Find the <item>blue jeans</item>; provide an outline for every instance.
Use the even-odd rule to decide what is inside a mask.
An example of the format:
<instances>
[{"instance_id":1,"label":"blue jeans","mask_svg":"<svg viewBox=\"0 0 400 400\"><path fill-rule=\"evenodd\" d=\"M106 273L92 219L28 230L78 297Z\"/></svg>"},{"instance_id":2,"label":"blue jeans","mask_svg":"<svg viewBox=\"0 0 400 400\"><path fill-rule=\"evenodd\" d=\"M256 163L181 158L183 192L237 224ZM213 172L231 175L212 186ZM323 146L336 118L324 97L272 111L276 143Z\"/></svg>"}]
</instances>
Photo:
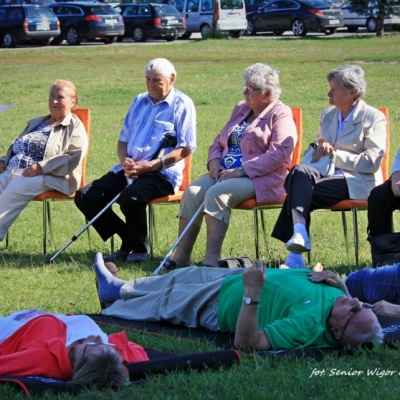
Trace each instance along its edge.
<instances>
[{"instance_id":1,"label":"blue jeans","mask_svg":"<svg viewBox=\"0 0 400 400\"><path fill-rule=\"evenodd\" d=\"M395 264L393 265L380 267L375 269L370 269L368 268L351 273L346 280L345 284L351 296L356 297L361 301L365 302L372 303L382 300L395 304L400 304L400 264Z\"/></svg>"}]
</instances>

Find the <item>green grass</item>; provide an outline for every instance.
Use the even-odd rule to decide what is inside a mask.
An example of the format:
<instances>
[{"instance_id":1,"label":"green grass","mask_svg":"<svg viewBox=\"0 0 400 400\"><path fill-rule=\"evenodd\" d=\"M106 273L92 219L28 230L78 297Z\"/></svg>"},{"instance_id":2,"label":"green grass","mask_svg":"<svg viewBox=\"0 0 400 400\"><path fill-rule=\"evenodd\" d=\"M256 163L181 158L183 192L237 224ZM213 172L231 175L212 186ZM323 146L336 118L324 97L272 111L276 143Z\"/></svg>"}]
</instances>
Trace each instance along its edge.
<instances>
[{"instance_id":1,"label":"green grass","mask_svg":"<svg viewBox=\"0 0 400 400\"><path fill-rule=\"evenodd\" d=\"M10 142L23 128L27 120L47 112L47 95L50 84L57 78L71 79L79 90L79 105L92 109L92 129L87 176L88 182L100 176L116 163L116 144L125 114L136 94L146 90L142 71L148 61L156 57L166 57L174 63L178 72L176 87L191 96L196 106L198 121L198 148L193 161L193 180L204 173L208 147L228 119L235 103L242 99L241 74L244 68L256 62L269 63L280 71L283 93L281 98L288 106L303 108L303 148L312 140L317 130L321 111L328 106L326 74L332 69L346 63L358 63L365 69L367 82L367 103L376 107L389 107L391 135L391 162L400 143L397 133L400 129L400 72L399 33L380 38L354 35L344 38L321 38L308 37L297 40L216 40L196 41L186 44L143 46L116 46L74 47L8 50L0 52L0 100L2 104L15 102L16 106L0 115L0 154L4 154ZM123 389L118 394L87 392L83 398L151 398L258 399L268 398L303 399L397 398L400 387L397 354L394 350L378 349L371 353L361 352L355 357L339 359L328 357L322 361L270 358L263 360L245 357L240 366L216 372L182 374L178 373L162 376L144 387ZM46 258L42 253L42 211L40 203L30 203L10 229L10 243L7 250L4 243L0 243L0 315L27 308L41 308L52 312L99 313L91 264L96 252L110 252L110 243L103 243L92 228L90 244L85 233L75 242L51 265L45 265ZM332 268L344 275L355 268L353 246L350 242L350 257L346 257L340 213L316 212L313 216L311 231L313 245L312 262L321 261L326 268ZM156 212L159 240L155 247L155 260L132 266L119 264L120 276L125 279L148 275L158 266L177 236L177 222L175 218L178 206L158 206ZM234 211L223 249L223 257L243 255L255 258L252 212ZM86 222L71 201L52 203L53 233L54 243L48 243L49 255L55 254ZM178 353L212 350L212 345L160 338L145 334L130 334L130 338L142 344ZM286 252L282 243L268 237L268 249L262 248L262 259L274 267L285 258ZM360 269L370 262L369 246L366 241L366 212L359 212L360 249ZM194 249L192 260L194 264L200 263L204 254L205 236L203 229ZM366 375L368 367L397 371L396 376L380 378ZM361 376L328 376L331 369L365 371ZM9 386L0 387L0 398L19 398L17 392ZM267 233L271 231L279 210L266 212ZM327 370L326 376L309 378L314 368ZM62 399L69 396L50 396L46 397ZM351 232L351 220L348 215L348 224Z\"/></svg>"}]
</instances>

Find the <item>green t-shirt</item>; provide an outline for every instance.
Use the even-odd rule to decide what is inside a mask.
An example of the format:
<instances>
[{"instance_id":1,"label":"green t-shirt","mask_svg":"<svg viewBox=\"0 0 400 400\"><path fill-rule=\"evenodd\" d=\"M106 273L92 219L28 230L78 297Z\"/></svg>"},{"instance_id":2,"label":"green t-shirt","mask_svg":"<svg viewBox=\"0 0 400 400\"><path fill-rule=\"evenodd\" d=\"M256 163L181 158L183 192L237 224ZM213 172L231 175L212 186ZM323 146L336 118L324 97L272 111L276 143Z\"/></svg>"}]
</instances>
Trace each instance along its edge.
<instances>
[{"instance_id":1,"label":"green t-shirt","mask_svg":"<svg viewBox=\"0 0 400 400\"><path fill-rule=\"evenodd\" d=\"M299 269L266 269L266 280L261 293L258 317L259 330L264 330L273 349L292 349L304 347L321 347L338 346L328 327L327 322L331 309L337 297L346 294L341 290L323 283L313 283L307 278L311 270ZM224 280L221 286L218 303L218 322L222 331L234 332L243 301L244 289L241 275L231 275Z\"/></svg>"}]
</instances>

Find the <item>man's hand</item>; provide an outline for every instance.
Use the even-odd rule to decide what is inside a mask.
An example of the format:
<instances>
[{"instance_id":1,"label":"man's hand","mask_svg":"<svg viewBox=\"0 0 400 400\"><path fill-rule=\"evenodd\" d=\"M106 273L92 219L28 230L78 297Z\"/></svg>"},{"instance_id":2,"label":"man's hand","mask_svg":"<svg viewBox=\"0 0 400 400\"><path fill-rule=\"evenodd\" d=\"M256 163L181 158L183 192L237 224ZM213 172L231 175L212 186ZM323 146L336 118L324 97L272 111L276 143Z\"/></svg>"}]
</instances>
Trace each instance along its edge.
<instances>
[{"instance_id":1,"label":"man's hand","mask_svg":"<svg viewBox=\"0 0 400 400\"><path fill-rule=\"evenodd\" d=\"M127 178L132 179L136 179L141 176L145 175L156 170L154 167L158 160L135 162L129 158L125 158L123 165L124 174Z\"/></svg>"},{"instance_id":2,"label":"man's hand","mask_svg":"<svg viewBox=\"0 0 400 400\"><path fill-rule=\"evenodd\" d=\"M244 288L245 290L245 295L252 297L257 295L258 297L253 300L259 300L260 293L266 279L266 269L265 265L263 265L262 261L258 259L256 264L253 264L252 268L245 269L242 275Z\"/></svg>"},{"instance_id":3,"label":"man's hand","mask_svg":"<svg viewBox=\"0 0 400 400\"><path fill-rule=\"evenodd\" d=\"M331 286L338 288L342 290L348 295L349 295L346 287L344 281L340 278L332 271L328 270L323 271L310 273L309 276L309 280L315 283L325 283Z\"/></svg>"},{"instance_id":4,"label":"man's hand","mask_svg":"<svg viewBox=\"0 0 400 400\"><path fill-rule=\"evenodd\" d=\"M43 175L43 172L41 166L37 163L28 167L22 172L22 176L25 177L32 177L36 176Z\"/></svg>"},{"instance_id":5,"label":"man's hand","mask_svg":"<svg viewBox=\"0 0 400 400\"><path fill-rule=\"evenodd\" d=\"M376 314L383 314L390 315L398 317L400 317L400 305L396 305L383 300L373 304L373 312Z\"/></svg>"}]
</instances>

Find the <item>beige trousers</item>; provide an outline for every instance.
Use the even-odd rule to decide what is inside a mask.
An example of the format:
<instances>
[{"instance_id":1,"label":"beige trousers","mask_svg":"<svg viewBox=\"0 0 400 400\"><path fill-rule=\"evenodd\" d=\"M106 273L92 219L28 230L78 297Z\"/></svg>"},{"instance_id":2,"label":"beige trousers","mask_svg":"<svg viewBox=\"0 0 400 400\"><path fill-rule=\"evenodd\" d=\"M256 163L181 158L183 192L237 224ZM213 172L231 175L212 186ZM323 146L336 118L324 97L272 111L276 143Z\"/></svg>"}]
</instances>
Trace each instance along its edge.
<instances>
[{"instance_id":1,"label":"beige trousers","mask_svg":"<svg viewBox=\"0 0 400 400\"><path fill-rule=\"evenodd\" d=\"M207 174L192 183L185 191L182 197L180 205L180 210L177 216L190 220L204 200L204 212L219 220L229 224L232 208L244 201L251 198L255 198L255 192L253 184L250 178L245 177L241 178L232 178L216 183L214 179ZM194 222L196 225L201 226L203 218L203 213L200 213Z\"/></svg>"},{"instance_id":2,"label":"beige trousers","mask_svg":"<svg viewBox=\"0 0 400 400\"><path fill-rule=\"evenodd\" d=\"M32 177L23 177L22 175L23 169L14 169L7 167L5 172L0 175L0 241L3 240L8 229L28 203L38 195L46 191L52 189L43 183L43 175Z\"/></svg>"}]
</instances>

